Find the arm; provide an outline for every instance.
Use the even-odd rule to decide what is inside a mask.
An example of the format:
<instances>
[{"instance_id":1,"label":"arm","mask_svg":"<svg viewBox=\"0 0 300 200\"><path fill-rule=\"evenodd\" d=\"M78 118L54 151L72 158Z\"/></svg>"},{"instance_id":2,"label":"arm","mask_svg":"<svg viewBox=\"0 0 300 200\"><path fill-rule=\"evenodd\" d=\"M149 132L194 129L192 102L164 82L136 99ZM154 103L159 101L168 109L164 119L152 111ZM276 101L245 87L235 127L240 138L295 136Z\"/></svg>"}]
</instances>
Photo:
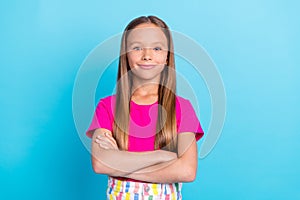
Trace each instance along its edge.
<instances>
[{"instance_id":1,"label":"arm","mask_svg":"<svg viewBox=\"0 0 300 200\"><path fill-rule=\"evenodd\" d=\"M92 164L93 168L96 173L106 174L112 176L124 176L135 171L160 163L164 162L169 161L176 158L177 156L176 154L171 152L160 150L148 152L136 153L134 152L120 151L116 148L108 148L110 149L102 148L96 141L97 136L105 137L104 132L108 133L111 137L110 139L112 146L114 141L111 136L111 132L106 129L95 129L92 140Z\"/></svg>"},{"instance_id":2,"label":"arm","mask_svg":"<svg viewBox=\"0 0 300 200\"><path fill-rule=\"evenodd\" d=\"M179 158L174 161L170 161L145 168L141 170L132 173L126 176L126 177L144 181L151 182L167 183L182 182L193 182L196 176L197 164L197 147L195 139L194 133L186 133L182 133L178 135L178 152Z\"/></svg>"}]
</instances>

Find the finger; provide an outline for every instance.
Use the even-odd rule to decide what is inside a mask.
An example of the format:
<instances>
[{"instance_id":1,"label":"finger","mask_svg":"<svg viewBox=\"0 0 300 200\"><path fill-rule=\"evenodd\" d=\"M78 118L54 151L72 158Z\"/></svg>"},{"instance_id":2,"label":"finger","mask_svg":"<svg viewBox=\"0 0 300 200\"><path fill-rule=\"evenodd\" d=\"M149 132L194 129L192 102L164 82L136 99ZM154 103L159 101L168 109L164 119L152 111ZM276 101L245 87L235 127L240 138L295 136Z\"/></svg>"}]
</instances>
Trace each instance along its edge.
<instances>
[{"instance_id":1,"label":"finger","mask_svg":"<svg viewBox=\"0 0 300 200\"><path fill-rule=\"evenodd\" d=\"M112 143L108 140L107 139L105 140L101 139L96 141L98 142L96 143L100 144L105 145L110 149L118 150L118 149L117 145Z\"/></svg>"},{"instance_id":2,"label":"finger","mask_svg":"<svg viewBox=\"0 0 300 200\"><path fill-rule=\"evenodd\" d=\"M104 133L106 134L103 136L102 135L100 136L101 135L97 136L97 139L101 140L105 140L109 142L114 146L117 146L117 144L114 138L109 134Z\"/></svg>"},{"instance_id":3,"label":"finger","mask_svg":"<svg viewBox=\"0 0 300 200\"><path fill-rule=\"evenodd\" d=\"M117 148L116 147L116 146L111 144L111 143L105 140L97 140L96 142L98 143L100 147L102 147L106 149L119 149Z\"/></svg>"},{"instance_id":4,"label":"finger","mask_svg":"<svg viewBox=\"0 0 300 200\"><path fill-rule=\"evenodd\" d=\"M100 147L107 150L110 148L108 147L104 144L99 144Z\"/></svg>"},{"instance_id":5,"label":"finger","mask_svg":"<svg viewBox=\"0 0 300 200\"><path fill-rule=\"evenodd\" d=\"M114 138L110 133L104 132L103 135L99 135L100 138L104 138L103 137L110 139L112 142L116 143L115 139Z\"/></svg>"},{"instance_id":6,"label":"finger","mask_svg":"<svg viewBox=\"0 0 300 200\"><path fill-rule=\"evenodd\" d=\"M95 142L99 144L110 144L111 146L111 143L106 139L95 139Z\"/></svg>"},{"instance_id":7,"label":"finger","mask_svg":"<svg viewBox=\"0 0 300 200\"><path fill-rule=\"evenodd\" d=\"M116 141L112 135L108 133L105 133L105 136L109 138L111 142L115 144L116 145L117 145Z\"/></svg>"},{"instance_id":8,"label":"finger","mask_svg":"<svg viewBox=\"0 0 300 200\"><path fill-rule=\"evenodd\" d=\"M101 134L97 135L95 139L98 139L97 141L95 140L96 144L97 143L101 142L101 140L106 140L104 141L110 142L110 143L112 147L109 147L116 150L118 150L118 146L115 140L110 133L104 132Z\"/></svg>"},{"instance_id":9,"label":"finger","mask_svg":"<svg viewBox=\"0 0 300 200\"><path fill-rule=\"evenodd\" d=\"M99 144L103 141L105 140L98 139L93 140L96 141L94 142Z\"/></svg>"},{"instance_id":10,"label":"finger","mask_svg":"<svg viewBox=\"0 0 300 200\"><path fill-rule=\"evenodd\" d=\"M115 149L111 144L104 141L103 140L100 144L99 142L99 146L105 149L109 149L114 150Z\"/></svg>"},{"instance_id":11,"label":"finger","mask_svg":"<svg viewBox=\"0 0 300 200\"><path fill-rule=\"evenodd\" d=\"M95 140L98 144L100 140L109 140L105 137L107 136L101 135L99 135L95 137L94 142Z\"/></svg>"}]
</instances>

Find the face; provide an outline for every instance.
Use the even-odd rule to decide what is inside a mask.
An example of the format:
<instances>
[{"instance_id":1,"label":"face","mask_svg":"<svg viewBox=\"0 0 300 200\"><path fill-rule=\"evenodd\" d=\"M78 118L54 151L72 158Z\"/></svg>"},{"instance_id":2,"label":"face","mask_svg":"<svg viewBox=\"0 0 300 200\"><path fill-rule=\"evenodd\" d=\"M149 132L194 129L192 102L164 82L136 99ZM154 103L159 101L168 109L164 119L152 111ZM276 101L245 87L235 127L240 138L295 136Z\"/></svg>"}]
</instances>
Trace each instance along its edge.
<instances>
[{"instance_id":1,"label":"face","mask_svg":"<svg viewBox=\"0 0 300 200\"><path fill-rule=\"evenodd\" d=\"M126 46L127 56L129 64L135 79L138 79L144 81L159 82L161 73L167 63L168 48L168 44L167 39L163 32L160 28L155 25L151 23L145 23L139 25L132 30L130 32L127 38Z\"/></svg>"}]
</instances>

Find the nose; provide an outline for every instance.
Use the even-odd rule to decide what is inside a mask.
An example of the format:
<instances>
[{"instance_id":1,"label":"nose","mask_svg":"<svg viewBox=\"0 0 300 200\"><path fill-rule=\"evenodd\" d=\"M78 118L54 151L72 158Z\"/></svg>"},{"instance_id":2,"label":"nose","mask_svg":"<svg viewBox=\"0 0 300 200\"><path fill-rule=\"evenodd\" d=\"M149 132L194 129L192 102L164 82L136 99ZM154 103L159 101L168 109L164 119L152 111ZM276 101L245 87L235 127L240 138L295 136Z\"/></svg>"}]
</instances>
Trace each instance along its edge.
<instances>
[{"instance_id":1,"label":"nose","mask_svg":"<svg viewBox=\"0 0 300 200\"><path fill-rule=\"evenodd\" d=\"M149 48L144 48L143 51L142 61L143 60L145 61L152 60L151 50Z\"/></svg>"}]
</instances>

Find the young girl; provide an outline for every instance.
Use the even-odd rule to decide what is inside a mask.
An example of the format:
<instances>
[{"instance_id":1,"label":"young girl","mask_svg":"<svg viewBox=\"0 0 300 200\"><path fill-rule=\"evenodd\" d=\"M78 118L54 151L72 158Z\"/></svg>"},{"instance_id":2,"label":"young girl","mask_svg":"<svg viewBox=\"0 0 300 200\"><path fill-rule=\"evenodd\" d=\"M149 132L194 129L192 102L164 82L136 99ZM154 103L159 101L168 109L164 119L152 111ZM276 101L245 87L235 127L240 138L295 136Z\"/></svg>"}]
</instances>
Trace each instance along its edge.
<instances>
[{"instance_id":1,"label":"young girl","mask_svg":"<svg viewBox=\"0 0 300 200\"><path fill-rule=\"evenodd\" d=\"M203 135L203 131L192 106L189 101L176 95L176 79L173 44L171 33L167 25L160 19L154 16L142 16L130 22L123 33L120 53L116 94L102 99L98 104L91 124L87 132L88 137L92 137L92 164L95 172L108 175L107 199L181 199L181 182L190 182L195 179L197 166L197 147L196 143Z\"/></svg>"}]
</instances>

